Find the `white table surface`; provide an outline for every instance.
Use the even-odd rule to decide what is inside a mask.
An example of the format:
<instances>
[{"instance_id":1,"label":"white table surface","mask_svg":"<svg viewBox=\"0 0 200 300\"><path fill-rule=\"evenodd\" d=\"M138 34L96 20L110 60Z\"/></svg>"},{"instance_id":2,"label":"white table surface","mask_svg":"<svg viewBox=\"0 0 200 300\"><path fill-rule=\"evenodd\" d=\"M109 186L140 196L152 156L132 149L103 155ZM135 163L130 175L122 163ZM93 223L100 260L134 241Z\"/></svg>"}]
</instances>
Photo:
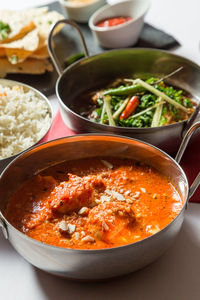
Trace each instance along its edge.
<instances>
[{"instance_id":1,"label":"white table surface","mask_svg":"<svg viewBox=\"0 0 200 300\"><path fill-rule=\"evenodd\" d=\"M78 283L54 277L39 270L33 267L19 256L0 232L0 299L5 300L44 300L85 299L90 300L107 299L166 300L200 300L200 204L189 204L181 232L173 245L158 261L142 270L122 278L102 283ZM199 50L200 34L200 0L152 0L152 5L146 17L146 21L155 26L171 34L183 45L172 52L176 53L191 59L200 65L200 54ZM1 0L1 8L20 9L46 3L45 1L37 0L31 0L27 1L23 0ZM53 105L55 114L57 107L57 101L55 95L50 98Z\"/></svg>"}]
</instances>

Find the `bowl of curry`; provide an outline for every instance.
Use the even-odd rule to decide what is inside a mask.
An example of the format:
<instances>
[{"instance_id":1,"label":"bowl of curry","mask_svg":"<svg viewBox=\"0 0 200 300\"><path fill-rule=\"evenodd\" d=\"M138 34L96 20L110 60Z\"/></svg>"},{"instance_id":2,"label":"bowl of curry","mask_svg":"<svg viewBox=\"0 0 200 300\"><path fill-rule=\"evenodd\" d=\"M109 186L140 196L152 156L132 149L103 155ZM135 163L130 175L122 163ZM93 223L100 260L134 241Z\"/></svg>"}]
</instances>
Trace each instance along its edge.
<instances>
[{"instance_id":1,"label":"bowl of curry","mask_svg":"<svg viewBox=\"0 0 200 300\"><path fill-rule=\"evenodd\" d=\"M5 237L9 238L15 249L34 265L48 272L65 277L84 280L101 279L117 276L136 270L151 262L161 255L171 243L179 231L183 220L184 209L188 195L188 184L185 174L177 163L165 153L152 146L139 141L128 138L106 135L82 135L55 140L38 146L26 152L12 162L5 170L1 176L0 182L1 212L1 223L4 228ZM18 180L13 181L13 173Z\"/></svg>"},{"instance_id":2,"label":"bowl of curry","mask_svg":"<svg viewBox=\"0 0 200 300\"><path fill-rule=\"evenodd\" d=\"M5 212L6 219L19 230L30 237L44 243L59 247L77 249L100 249L116 247L137 242L159 231L171 222L179 213L183 206L183 201L173 185L168 179L153 168L128 159L121 159L109 157L94 157L62 163L49 168L27 180L11 197Z\"/></svg>"}]
</instances>

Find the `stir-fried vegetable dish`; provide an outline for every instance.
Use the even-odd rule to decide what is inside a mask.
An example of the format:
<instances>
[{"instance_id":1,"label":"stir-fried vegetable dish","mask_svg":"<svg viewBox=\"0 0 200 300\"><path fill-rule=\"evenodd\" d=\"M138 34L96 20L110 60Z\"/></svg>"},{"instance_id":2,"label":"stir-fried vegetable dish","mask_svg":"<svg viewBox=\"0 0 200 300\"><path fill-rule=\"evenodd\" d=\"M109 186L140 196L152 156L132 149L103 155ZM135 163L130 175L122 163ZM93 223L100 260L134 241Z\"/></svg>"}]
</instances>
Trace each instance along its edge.
<instances>
[{"instance_id":1,"label":"stir-fried vegetable dish","mask_svg":"<svg viewBox=\"0 0 200 300\"><path fill-rule=\"evenodd\" d=\"M18 229L30 237L48 244L66 248L85 249L97 249L114 247L137 242L156 233L169 224L179 213L183 206L183 202L178 192L168 178L153 168L138 162L127 159L107 157L96 157L66 162L51 167L34 176L25 182L11 197L5 213L7 220Z\"/></svg>"},{"instance_id":2,"label":"stir-fried vegetable dish","mask_svg":"<svg viewBox=\"0 0 200 300\"><path fill-rule=\"evenodd\" d=\"M195 104L184 90L176 88L165 83L164 80L160 80L152 77L145 81L138 78L136 79L119 79L104 89L97 90L97 91L88 93L86 97L89 104L87 109L83 108L79 111L80 114L92 121L102 124L125 127L155 127L168 125L188 119L193 112Z\"/></svg>"}]
</instances>

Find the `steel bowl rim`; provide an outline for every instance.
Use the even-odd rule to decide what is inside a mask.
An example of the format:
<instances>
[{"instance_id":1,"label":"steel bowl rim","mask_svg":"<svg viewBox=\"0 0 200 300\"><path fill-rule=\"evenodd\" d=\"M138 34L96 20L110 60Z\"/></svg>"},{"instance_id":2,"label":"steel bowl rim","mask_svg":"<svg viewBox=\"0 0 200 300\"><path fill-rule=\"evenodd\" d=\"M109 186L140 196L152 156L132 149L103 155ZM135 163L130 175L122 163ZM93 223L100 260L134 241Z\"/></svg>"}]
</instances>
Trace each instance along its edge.
<instances>
[{"instance_id":1,"label":"steel bowl rim","mask_svg":"<svg viewBox=\"0 0 200 300\"><path fill-rule=\"evenodd\" d=\"M27 153L43 145L49 144L52 142L66 140L74 138L79 138L83 139L89 137L97 137L102 136L118 138L122 140L129 140L133 142L138 142L146 145L158 151L172 161L181 172L183 176L185 182L186 188L186 199L179 214L168 224L166 226L156 233L139 241L132 243L120 246L108 248L98 249L77 249L60 247L41 242L28 236L20 231L7 221L0 209L0 215L7 226L11 227L16 233L27 240L32 242L39 246L44 246L50 249L55 250L61 252L73 253L74 252L82 254L97 254L105 252L110 252L117 251L121 249L136 246L136 247L143 243L146 243L150 239L154 239L164 231L168 229L169 226L172 226L175 221L184 211L186 207L188 201L189 189L189 185L187 177L184 171L180 165L168 154L162 150L155 146L137 139L129 137L112 134L98 133L99 134L91 133L86 134L81 134L63 137L39 144L24 151L19 155L15 158L8 164L0 175L0 182L2 177L8 168L17 160Z\"/></svg>"},{"instance_id":2,"label":"steel bowl rim","mask_svg":"<svg viewBox=\"0 0 200 300\"><path fill-rule=\"evenodd\" d=\"M2 81L9 82L7 83L12 83L18 85L26 87L28 89L33 91L38 95L45 101L48 106L49 111L50 115L50 122L47 130L41 138L35 143L31 146L11 156L4 158L0 158L0 164L5 161L9 159L9 160L12 159L17 158L15 157L24 153L24 152L28 150L34 146L36 146L46 135L49 131L52 125L53 121L53 111L52 106L50 102L46 96L41 92L35 88L34 88L31 86L21 82L4 78L0 78L0 85Z\"/></svg>"},{"instance_id":3,"label":"steel bowl rim","mask_svg":"<svg viewBox=\"0 0 200 300\"><path fill-rule=\"evenodd\" d=\"M70 113L83 121L87 122L90 126L94 127L98 127L103 130L108 131L116 130L120 132L120 133L127 132L127 133L134 132L142 133L159 131L164 130L166 129L164 128L173 128L178 126L178 124L183 125L181 124L187 123L187 122L190 118L189 119L178 122L171 124L158 127L149 127L143 128L131 127L127 127L113 126L104 124L96 123L86 118L85 118L72 110L67 106L61 98L59 92L58 93L59 85L64 75L75 66L79 67L82 63L83 61L87 61L88 59L96 57L100 57L106 54L106 53L121 52L119 51L127 52L148 51L164 53L171 55L173 57L181 58L196 68L200 71L200 65L199 65L191 60L180 55L175 54L169 51L157 49L149 48L145 48L139 47L137 48L124 48L108 50L108 51L86 57L79 60L73 63L65 69L61 75L58 78L55 85L56 95L59 101L59 104ZM200 98L195 96L195 97L200 99ZM196 111L194 110L193 114Z\"/></svg>"}]
</instances>

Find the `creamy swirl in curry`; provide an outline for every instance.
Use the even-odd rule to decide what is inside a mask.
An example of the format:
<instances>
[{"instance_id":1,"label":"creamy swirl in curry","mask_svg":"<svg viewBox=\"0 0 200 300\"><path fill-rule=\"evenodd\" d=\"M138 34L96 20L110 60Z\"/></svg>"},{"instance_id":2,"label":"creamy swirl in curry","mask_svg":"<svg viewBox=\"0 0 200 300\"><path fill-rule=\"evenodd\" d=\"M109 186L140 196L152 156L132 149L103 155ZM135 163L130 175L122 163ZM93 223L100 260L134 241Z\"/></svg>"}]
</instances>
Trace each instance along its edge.
<instances>
[{"instance_id":1,"label":"creamy swirl in curry","mask_svg":"<svg viewBox=\"0 0 200 300\"><path fill-rule=\"evenodd\" d=\"M171 222L179 213L183 206L183 202L179 194L169 179L151 167L128 159L123 159L106 157L85 159L67 162L51 167L34 176L23 184L11 197L6 209L5 216L12 225L30 237L44 243L66 248L85 249L97 249L115 247L136 242L150 236L159 231Z\"/></svg>"}]
</instances>

